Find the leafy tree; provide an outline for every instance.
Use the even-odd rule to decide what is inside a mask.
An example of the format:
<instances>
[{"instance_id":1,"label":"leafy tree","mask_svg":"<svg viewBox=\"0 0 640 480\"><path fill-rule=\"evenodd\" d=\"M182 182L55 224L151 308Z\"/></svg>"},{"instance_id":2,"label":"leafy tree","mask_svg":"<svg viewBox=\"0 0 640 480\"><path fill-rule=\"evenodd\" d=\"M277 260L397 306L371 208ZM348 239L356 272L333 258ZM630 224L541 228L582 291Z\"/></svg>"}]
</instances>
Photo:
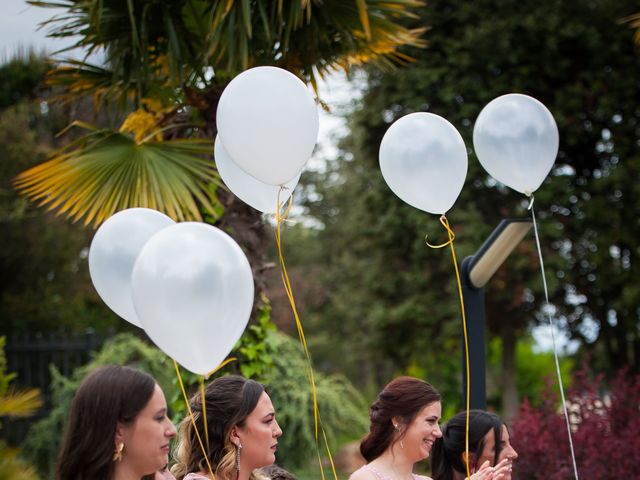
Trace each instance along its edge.
<instances>
[{"instance_id":1,"label":"leafy tree","mask_svg":"<svg viewBox=\"0 0 640 480\"><path fill-rule=\"evenodd\" d=\"M637 205L631 201L637 189L634 172L638 169L638 84L631 72L638 71L640 60L631 41L632 32L618 20L634 11L633 1L598 1L583 5L554 1L544 3L507 1L447 2L436 0L423 9L415 25L429 25L429 48L405 50L418 62L388 75L368 69L368 80L360 106L349 118L350 133L342 145L343 157L313 184L318 201L309 203L310 212L323 226L318 235L327 260L323 278L331 294L321 309L321 326L334 333L334 338L349 338L340 351L340 361L361 369L358 379L388 380L388 371L424 363L427 356L459 357L460 316L450 255L443 251L433 251L424 245L424 235L445 237L437 219L405 205L391 193L379 174L378 150L383 134L394 120L414 111L430 111L449 119L461 132L470 148L473 121L489 100L508 92L521 92L539 99L553 112L560 130L560 153L549 180L540 189L535 202L553 302L559 307L557 320L567 322L572 336L601 353L598 368L628 363L638 366L638 292L632 278L637 277ZM516 340L540 317L541 283L534 243L524 241L492 281L487 293L487 316L490 333L502 338L504 367L501 388L505 410L512 415L518 403L515 376ZM456 233L458 259L474 252L502 217L527 216L526 201L489 178L471 154L466 186L448 217Z\"/></svg>"},{"instance_id":2,"label":"leafy tree","mask_svg":"<svg viewBox=\"0 0 640 480\"><path fill-rule=\"evenodd\" d=\"M57 329L75 330L81 321L83 330L89 324L98 330L105 330L116 316L106 312L101 301L90 286L86 255L90 240L87 232L77 225L72 225L50 214L44 215L12 188L11 181L19 172L45 159L47 154L55 147L55 134L65 126L66 118L63 109L49 103L49 90L41 86L48 64L48 59L31 53L19 54L0 67L0 91L8 93L0 101L6 108L0 109L0 156L3 160L0 166L0 236L3 240L3 248L0 252L0 316L3 320L0 329L3 333ZM82 105L77 110L82 113Z\"/></svg>"},{"instance_id":3,"label":"leafy tree","mask_svg":"<svg viewBox=\"0 0 640 480\"><path fill-rule=\"evenodd\" d=\"M261 290L265 233L258 213L224 190L216 188L218 178L205 153L212 150L217 103L226 84L234 75L251 66L271 64L287 68L311 83L334 69L348 69L351 65L372 62L388 67L407 60L396 48L406 44L421 44L422 28L406 29L398 21L411 15L409 8L421 4L417 0L321 1L304 0L288 2L269 0L214 2L183 0L167 3L145 0L138 2L64 0L60 2L30 1L35 6L63 8L68 13L48 21L52 38L76 37L74 47L105 54L105 66L97 66L84 61L69 61L58 66L49 77L52 84L62 87L61 100L72 101L83 95L92 95L99 106L116 101L125 110L131 101L134 108L118 131L94 131L37 167L24 172L17 181L18 188L31 199L67 215L97 225L117 210L141 205L161 210L175 218L218 220L224 205L225 215L220 224L245 248ZM175 159L177 149L183 155Z\"/></svg>"}]
</instances>

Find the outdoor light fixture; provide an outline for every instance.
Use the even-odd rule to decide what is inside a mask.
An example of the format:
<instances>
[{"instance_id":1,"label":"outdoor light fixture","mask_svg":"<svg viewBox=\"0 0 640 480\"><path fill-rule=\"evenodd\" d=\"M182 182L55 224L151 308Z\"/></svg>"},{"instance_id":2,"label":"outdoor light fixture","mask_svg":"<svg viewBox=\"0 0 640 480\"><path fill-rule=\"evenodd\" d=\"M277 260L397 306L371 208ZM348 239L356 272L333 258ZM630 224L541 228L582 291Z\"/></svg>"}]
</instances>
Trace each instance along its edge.
<instances>
[{"instance_id":1,"label":"outdoor light fixture","mask_svg":"<svg viewBox=\"0 0 640 480\"><path fill-rule=\"evenodd\" d=\"M503 219L475 254L464 259L461 266L462 285L467 325L467 333L469 350L470 400L470 408L486 409L485 337L484 329L485 321L485 310L484 287L509 255L522 240L532 227L532 220L522 219ZM466 362L463 351L463 399L466 399Z\"/></svg>"}]
</instances>

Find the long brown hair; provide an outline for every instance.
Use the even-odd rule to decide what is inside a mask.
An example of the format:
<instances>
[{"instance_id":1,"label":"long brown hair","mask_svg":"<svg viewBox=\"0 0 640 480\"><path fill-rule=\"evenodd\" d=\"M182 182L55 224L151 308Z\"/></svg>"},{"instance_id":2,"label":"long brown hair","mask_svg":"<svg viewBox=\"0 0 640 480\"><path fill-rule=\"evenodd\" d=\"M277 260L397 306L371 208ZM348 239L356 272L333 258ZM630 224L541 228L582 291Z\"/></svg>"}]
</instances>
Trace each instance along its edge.
<instances>
[{"instance_id":1,"label":"long brown hair","mask_svg":"<svg viewBox=\"0 0 640 480\"><path fill-rule=\"evenodd\" d=\"M463 455L466 450L466 412L462 411L450 419L442 428L442 437L436 440L433 447L431 463L434 480L453 480L455 471L464 474L466 466L463 460ZM484 448L484 436L493 429L495 436L495 451L493 465L497 463L500 453L503 421L495 414L481 410L469 410L469 454L477 459L481 454Z\"/></svg>"},{"instance_id":2,"label":"long brown hair","mask_svg":"<svg viewBox=\"0 0 640 480\"><path fill-rule=\"evenodd\" d=\"M218 378L206 386L204 393L208 436L208 448L206 458L197 438L192 420L188 415L181 423L179 429L179 442L176 451L176 463L172 468L172 472L178 480L182 480L186 474L194 472L208 472L207 458L211 466L214 474L222 479L235 478L235 447L230 440L231 429L235 426L243 427L249 414L255 409L260 397L265 390L260 383L235 375L229 375ZM204 437L204 419L201 394L198 392L191 398L190 403L197 430L206 449L207 442ZM257 478L255 473L251 478Z\"/></svg>"},{"instance_id":3,"label":"long brown hair","mask_svg":"<svg viewBox=\"0 0 640 480\"><path fill-rule=\"evenodd\" d=\"M435 388L425 381L411 377L403 376L395 379L385 386L370 408L370 431L361 443L360 450L364 458L369 462L380 456L384 451L392 445L394 437L393 417L400 417L405 425L410 424L422 408L440 400L440 395Z\"/></svg>"},{"instance_id":4,"label":"long brown hair","mask_svg":"<svg viewBox=\"0 0 640 480\"><path fill-rule=\"evenodd\" d=\"M113 478L115 466L113 460L117 423L131 423L152 398L156 382L150 375L132 368L115 365L108 365L97 369L87 376L76 393L70 410L68 423L58 460L56 476L57 480L82 480L86 479L107 480Z\"/></svg>"}]
</instances>

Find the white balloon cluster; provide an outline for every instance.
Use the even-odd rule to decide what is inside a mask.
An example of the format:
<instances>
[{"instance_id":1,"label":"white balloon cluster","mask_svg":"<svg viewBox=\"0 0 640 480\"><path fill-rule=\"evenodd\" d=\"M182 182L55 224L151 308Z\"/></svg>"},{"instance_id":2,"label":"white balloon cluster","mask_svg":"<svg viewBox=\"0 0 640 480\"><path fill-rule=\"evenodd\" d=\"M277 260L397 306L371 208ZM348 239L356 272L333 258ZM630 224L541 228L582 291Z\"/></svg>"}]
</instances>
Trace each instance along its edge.
<instances>
[{"instance_id":1,"label":"white balloon cluster","mask_svg":"<svg viewBox=\"0 0 640 480\"><path fill-rule=\"evenodd\" d=\"M143 208L133 208L116 213L101 225L91 243L89 261L91 279L100 296L113 311L126 320L144 329L156 345L190 371L204 375L216 368L231 350L246 327L253 306L254 288L252 272L247 258L234 240L220 229L203 223L187 222L177 224L160 212Z\"/></svg>"},{"instance_id":2,"label":"white balloon cluster","mask_svg":"<svg viewBox=\"0 0 640 480\"><path fill-rule=\"evenodd\" d=\"M390 189L405 202L429 213L444 214L453 206L463 187L467 171L467 153L463 140L458 131L446 119L430 113L413 113L400 118L389 127L382 140L379 153L381 172ZM555 161L559 146L559 136L557 127L552 115L544 105L532 97L520 94L509 94L496 98L484 107L477 119L473 133L475 152L481 164L490 175L507 186L529 196L537 190L547 176Z\"/></svg>"},{"instance_id":3,"label":"white balloon cluster","mask_svg":"<svg viewBox=\"0 0 640 480\"><path fill-rule=\"evenodd\" d=\"M246 327L253 306L254 288L252 272L247 258L234 240L216 227L201 223L187 222L177 224L163 213L143 208L132 208L113 215L98 230L92 242L89 255L90 276L99 295L114 312L131 323L143 328L156 345L190 371L205 375L217 367L231 350ZM232 192L251 206L263 212L276 212L279 191L284 187L280 200L285 202L297 184L303 167L311 155L318 136L318 112L313 96L303 82L287 71L273 67L257 67L244 72L231 81L221 96L217 113L218 138L215 143L215 159L220 176Z\"/></svg>"},{"instance_id":4,"label":"white balloon cluster","mask_svg":"<svg viewBox=\"0 0 640 480\"><path fill-rule=\"evenodd\" d=\"M287 71L276 67L256 67L243 72L231 81L224 91L219 102L216 116L218 132L215 148L216 163L221 177L229 189L241 199L253 207L265 213L276 212L278 193L281 186L287 187L287 195L279 200L284 201L296 186L302 170L312 153L317 141L319 122L318 110L313 96L308 88L299 78Z\"/></svg>"}]
</instances>

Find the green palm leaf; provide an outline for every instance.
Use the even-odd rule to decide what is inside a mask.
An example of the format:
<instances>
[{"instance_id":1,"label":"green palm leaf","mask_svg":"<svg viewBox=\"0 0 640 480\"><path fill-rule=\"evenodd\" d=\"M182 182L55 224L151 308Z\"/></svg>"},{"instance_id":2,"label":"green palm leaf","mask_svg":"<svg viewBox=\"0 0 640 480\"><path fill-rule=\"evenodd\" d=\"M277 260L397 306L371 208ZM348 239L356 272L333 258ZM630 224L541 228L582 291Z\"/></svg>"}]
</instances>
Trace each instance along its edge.
<instances>
[{"instance_id":1,"label":"green palm leaf","mask_svg":"<svg viewBox=\"0 0 640 480\"><path fill-rule=\"evenodd\" d=\"M30 389L28 390L12 391L10 390L0 397L0 417L5 416L15 418L32 416L42 405L42 401L39 389Z\"/></svg>"},{"instance_id":2,"label":"green palm leaf","mask_svg":"<svg viewBox=\"0 0 640 480\"><path fill-rule=\"evenodd\" d=\"M161 211L177 221L190 220L202 221L200 208L215 217L217 201L211 192L211 185L217 185L220 180L209 157L212 151L212 141L200 139L183 139L137 143L128 135L109 130L92 127L90 132L52 155L49 160L22 173L15 180L16 188L33 201L77 221L83 217L85 225L92 223L97 226L117 211L133 207L146 207ZM91 126L80 124L86 128Z\"/></svg>"},{"instance_id":3,"label":"green palm leaf","mask_svg":"<svg viewBox=\"0 0 640 480\"><path fill-rule=\"evenodd\" d=\"M153 89L207 84L206 72L213 67L218 85L250 66L275 64L288 69L315 84L317 75L323 76L334 69L346 69L355 64L372 62L384 68L391 68L410 59L397 50L403 46L422 46L426 43L420 38L426 29L411 29L403 26L403 19L415 17L411 9L425 4L419 0L273 0L231 0L212 2L208 0L174 0L170 3L147 0L128 2L126 9L120 0L60 0L56 1L29 1L33 6L65 8L66 14L53 18L45 23L52 38L77 38L71 48L81 48L90 53L104 51L108 71L80 62L68 62L52 75L51 82L86 93L93 81L98 92L105 93L105 71L113 75L108 92L112 98L126 99L133 91L137 101L152 94Z\"/></svg>"}]
</instances>

